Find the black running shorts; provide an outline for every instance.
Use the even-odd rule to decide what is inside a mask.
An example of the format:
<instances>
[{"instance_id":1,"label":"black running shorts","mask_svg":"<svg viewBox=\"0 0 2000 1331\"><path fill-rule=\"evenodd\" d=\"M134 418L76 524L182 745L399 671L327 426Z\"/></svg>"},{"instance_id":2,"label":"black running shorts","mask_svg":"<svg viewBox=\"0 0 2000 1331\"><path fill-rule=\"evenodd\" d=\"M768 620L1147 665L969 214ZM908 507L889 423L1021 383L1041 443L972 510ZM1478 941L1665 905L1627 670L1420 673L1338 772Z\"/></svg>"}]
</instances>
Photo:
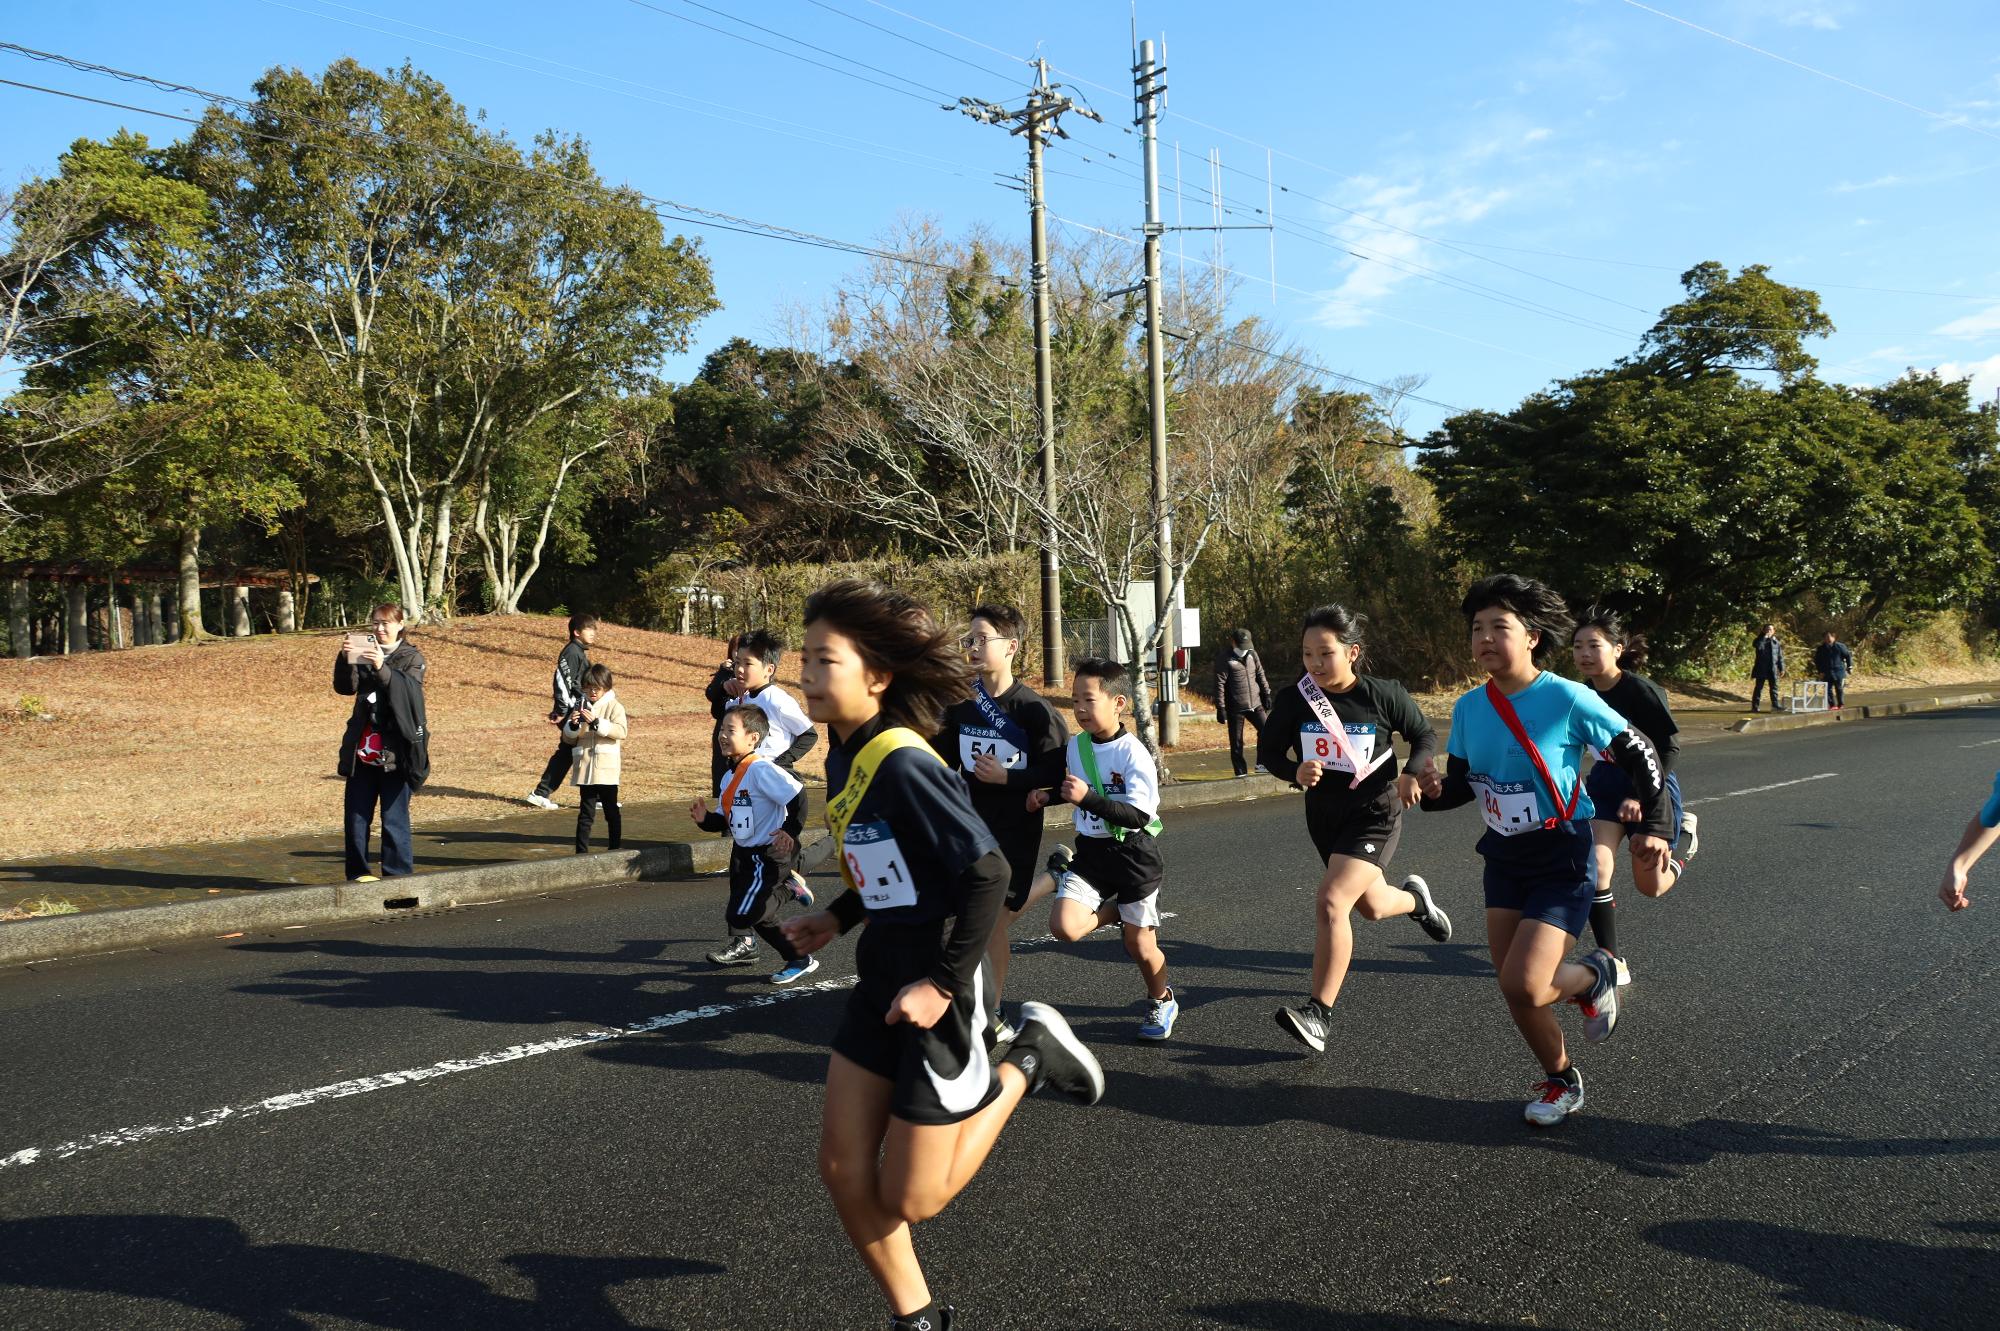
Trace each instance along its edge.
<instances>
[{"instance_id":1,"label":"black running shorts","mask_svg":"<svg viewBox=\"0 0 2000 1331\"><path fill-rule=\"evenodd\" d=\"M1005 904L1007 910L1017 912L1023 909L1034 881L1041 870L1040 849L1043 835L1039 814L1032 824L1015 828L993 827L999 848L1010 866L1010 884Z\"/></svg>"},{"instance_id":2,"label":"black running shorts","mask_svg":"<svg viewBox=\"0 0 2000 1331\"><path fill-rule=\"evenodd\" d=\"M1398 845L1402 827L1402 814L1392 786L1380 796L1366 803L1341 809L1324 805L1316 810L1309 796L1307 807L1308 829L1322 862L1339 855L1361 860L1386 869Z\"/></svg>"},{"instance_id":3,"label":"black running shorts","mask_svg":"<svg viewBox=\"0 0 2000 1331\"><path fill-rule=\"evenodd\" d=\"M993 1008L988 971L982 961L970 993L958 993L942 1017L928 1030L903 1022L889 1024L885 1019L890 1004L905 985L929 975L938 960L949 921L921 925L865 924L855 954L860 980L852 992L831 1048L863 1069L894 1084L889 1108L892 1116L918 1125L943 1125L959 1122L984 1109L999 1093L1000 1085L984 1039Z\"/></svg>"}]
</instances>

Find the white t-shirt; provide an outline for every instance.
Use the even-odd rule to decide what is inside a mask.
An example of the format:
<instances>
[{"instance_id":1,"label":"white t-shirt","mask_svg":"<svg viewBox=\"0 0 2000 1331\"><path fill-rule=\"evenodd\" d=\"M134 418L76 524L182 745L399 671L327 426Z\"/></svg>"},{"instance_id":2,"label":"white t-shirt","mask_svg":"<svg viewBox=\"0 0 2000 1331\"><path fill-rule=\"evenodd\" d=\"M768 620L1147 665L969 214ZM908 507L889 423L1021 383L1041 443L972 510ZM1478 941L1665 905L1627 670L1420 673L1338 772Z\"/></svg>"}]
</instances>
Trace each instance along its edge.
<instances>
[{"instance_id":1,"label":"white t-shirt","mask_svg":"<svg viewBox=\"0 0 2000 1331\"><path fill-rule=\"evenodd\" d=\"M760 758L775 758L789 750L798 737L814 726L796 699L777 685L770 684L753 697L747 696L737 701L736 706L754 705L764 712L769 721L768 733L755 751Z\"/></svg>"},{"instance_id":2,"label":"white t-shirt","mask_svg":"<svg viewBox=\"0 0 2000 1331\"><path fill-rule=\"evenodd\" d=\"M789 802L802 790L802 782L774 763L760 758L752 762L736 791L733 808L721 809L720 802L734 774L733 768L722 775L717 787L718 808L728 820L730 833L737 844L749 848L767 845L783 824Z\"/></svg>"},{"instance_id":3,"label":"white t-shirt","mask_svg":"<svg viewBox=\"0 0 2000 1331\"><path fill-rule=\"evenodd\" d=\"M1157 768L1149 752L1133 733L1122 730L1117 737L1107 742L1094 742L1094 756L1104 795L1113 802L1136 806L1146 813L1148 820L1157 815L1160 795ZM1074 815L1074 826L1078 835L1101 838L1110 837L1111 829L1102 819L1078 806ZM1066 754L1067 772L1089 782L1089 777L1080 762L1080 733L1069 738Z\"/></svg>"}]
</instances>

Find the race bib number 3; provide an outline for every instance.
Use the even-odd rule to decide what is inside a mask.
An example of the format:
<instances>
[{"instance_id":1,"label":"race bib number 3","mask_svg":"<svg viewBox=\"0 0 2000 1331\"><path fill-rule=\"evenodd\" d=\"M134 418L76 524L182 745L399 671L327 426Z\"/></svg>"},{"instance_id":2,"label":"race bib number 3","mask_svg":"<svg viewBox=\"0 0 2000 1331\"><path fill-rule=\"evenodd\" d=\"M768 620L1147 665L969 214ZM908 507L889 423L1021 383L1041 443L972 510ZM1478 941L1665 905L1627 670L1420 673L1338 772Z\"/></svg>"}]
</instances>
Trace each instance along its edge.
<instances>
[{"instance_id":1,"label":"race bib number 3","mask_svg":"<svg viewBox=\"0 0 2000 1331\"><path fill-rule=\"evenodd\" d=\"M1321 763L1330 770L1350 772L1355 770L1352 762L1338 750L1329 734L1317 724L1301 728L1299 739L1299 750L1303 760ZM1372 760L1375 735L1373 726L1365 723L1346 726L1347 744L1365 765Z\"/></svg>"},{"instance_id":2,"label":"race bib number 3","mask_svg":"<svg viewBox=\"0 0 2000 1331\"><path fill-rule=\"evenodd\" d=\"M1025 766L1025 754L1019 749L990 730L960 730L961 768L968 773L973 771L980 757L989 755L996 759L1007 770L1022 770Z\"/></svg>"},{"instance_id":3,"label":"race bib number 3","mask_svg":"<svg viewBox=\"0 0 2000 1331\"><path fill-rule=\"evenodd\" d=\"M916 890L905 859L887 823L850 823L845 838L845 859L850 874L868 909L876 911L916 905Z\"/></svg>"},{"instance_id":4,"label":"race bib number 3","mask_svg":"<svg viewBox=\"0 0 2000 1331\"><path fill-rule=\"evenodd\" d=\"M1512 836L1541 829L1543 821L1535 788L1524 783L1494 783L1476 782L1483 818L1489 828L1504 836Z\"/></svg>"}]
</instances>

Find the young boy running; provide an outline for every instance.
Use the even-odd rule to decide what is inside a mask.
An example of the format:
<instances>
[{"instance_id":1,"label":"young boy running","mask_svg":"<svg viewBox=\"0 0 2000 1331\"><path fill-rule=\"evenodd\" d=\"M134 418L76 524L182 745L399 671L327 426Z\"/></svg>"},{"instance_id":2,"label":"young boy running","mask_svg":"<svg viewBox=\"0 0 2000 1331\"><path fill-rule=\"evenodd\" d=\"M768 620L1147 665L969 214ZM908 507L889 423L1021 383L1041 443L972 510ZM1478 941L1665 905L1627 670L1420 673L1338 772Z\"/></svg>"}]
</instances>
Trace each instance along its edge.
<instances>
[{"instance_id":1,"label":"young boy running","mask_svg":"<svg viewBox=\"0 0 2000 1331\"><path fill-rule=\"evenodd\" d=\"M938 1214L974 1178L1022 1097L1046 1085L1089 1105L1103 1095L1103 1070L1054 1007L1024 1003L1021 1032L997 1064L987 1051L986 943L1007 891L1009 871L989 829L973 810L962 778L947 769L924 737L938 734L944 709L970 691L970 671L964 655L923 606L899 592L847 579L824 587L807 601L802 684L812 715L830 728L827 819L848 888L825 909L789 920L785 932L808 954L867 920L854 954L858 979L834 1039L825 1092L819 1168L847 1235L889 1304L891 1331L951 1331L953 1311L938 1305L915 1255L910 1226Z\"/></svg>"},{"instance_id":2,"label":"young boy running","mask_svg":"<svg viewBox=\"0 0 2000 1331\"><path fill-rule=\"evenodd\" d=\"M721 722L717 744L729 768L718 782L718 806L712 812L700 798L689 807L689 817L707 832L729 831L733 842L729 869L730 883L724 918L732 936L729 944L706 958L715 966L748 964L758 952L752 931L776 949L785 964L770 977L773 984L786 985L819 968L817 959L800 954L777 925L778 888L788 880L797 852L800 826L790 811L802 788L796 777L756 752L767 735L769 720L759 707L730 708Z\"/></svg>"},{"instance_id":3,"label":"young boy running","mask_svg":"<svg viewBox=\"0 0 2000 1331\"><path fill-rule=\"evenodd\" d=\"M1105 658L1082 658L1074 669L1075 715L1081 731L1066 746L1066 774L1055 793L1040 788L1029 793L1025 806L1034 813L1057 801L1075 805L1076 846L1071 858L1058 851L1032 895L1041 896L1043 880L1053 885L1056 897L1051 913L1051 931L1059 941L1076 941L1116 919L1121 923L1125 949L1139 969L1148 994L1147 1008L1137 1033L1143 1040L1169 1039L1180 1011L1157 939L1163 863L1157 846L1159 791L1157 769L1150 752L1123 724L1131 705L1131 684L1124 666Z\"/></svg>"},{"instance_id":4,"label":"young boy running","mask_svg":"<svg viewBox=\"0 0 2000 1331\"><path fill-rule=\"evenodd\" d=\"M1009 930L1035 900L1043 826L1043 812L1024 808L1025 792L1055 785L1063 776L1067 730L1055 709L1012 673L1025 624L1019 611L1009 606L982 605L973 609L968 633L960 642L975 673L972 698L952 705L944 714L944 729L934 742L948 767L963 773L974 808L993 834L1010 868L1010 889L989 943L988 960L995 993L992 1028L997 1042L1011 1038L1012 1028L1001 1016L1000 1002L1010 959Z\"/></svg>"},{"instance_id":5,"label":"young boy running","mask_svg":"<svg viewBox=\"0 0 2000 1331\"><path fill-rule=\"evenodd\" d=\"M1593 891L1590 879L1591 840L1579 823L1593 814L1579 771L1585 748L1602 749L1629 776L1649 826L1657 826L1665 805L1664 778L1650 743L1586 687L1542 671L1538 664L1574 627L1560 595L1538 582L1503 573L1475 583L1463 603L1475 661L1490 675L1486 685L1457 699L1447 748L1448 771L1422 777L1425 810L1449 809L1478 799L1487 829L1477 846L1485 861L1486 923L1492 959L1510 1015L1545 1072L1523 1114L1537 1127L1557 1124L1584 1104L1583 1079L1568 1056L1553 1005L1575 999L1583 1010L1585 1040L1599 1042L1613 1033L1619 1014L1615 959L1601 948L1576 961L1564 960L1587 921ZM1634 841L1634 856L1665 860L1665 841L1647 834Z\"/></svg>"},{"instance_id":6,"label":"young boy running","mask_svg":"<svg viewBox=\"0 0 2000 1331\"><path fill-rule=\"evenodd\" d=\"M1436 942L1450 941L1453 926L1421 877L1411 874L1400 889L1388 886L1384 873L1400 840L1402 813L1419 799L1418 772L1430 770L1436 747L1435 732L1406 690L1397 682L1356 673L1365 648L1365 619L1335 603L1311 610L1301 625L1304 674L1295 688L1279 691L1258 740L1257 759L1270 773L1292 773L1295 785L1304 789L1307 826L1325 871L1318 893L1311 992L1306 1002L1274 1013L1279 1026L1314 1052L1325 1050L1333 1005L1350 965L1354 939L1351 915L1357 910L1369 921L1408 915ZM1399 776L1392 741L1397 733L1411 746L1408 764Z\"/></svg>"},{"instance_id":7,"label":"young boy running","mask_svg":"<svg viewBox=\"0 0 2000 1331\"><path fill-rule=\"evenodd\" d=\"M1616 763L1602 760L1591 767L1585 788L1595 812L1592 822L1594 896L1590 914L1591 933L1598 945L1615 955L1620 986L1630 983L1630 968L1616 938L1616 905L1612 885L1618 844L1651 833L1676 846L1684 830L1688 843L1685 858L1670 860L1664 873L1650 857L1634 857L1634 883L1645 896L1659 897L1676 885L1699 846L1697 815L1684 811L1680 785L1674 770L1678 752L1677 728L1665 692L1655 682L1626 668L1637 654L1618 614L1596 606L1586 611L1572 638L1573 660L1600 698L1651 742L1664 773L1668 800L1667 817L1662 827L1646 827L1630 783Z\"/></svg>"},{"instance_id":8,"label":"young boy running","mask_svg":"<svg viewBox=\"0 0 2000 1331\"><path fill-rule=\"evenodd\" d=\"M797 700L774 682L784 648L783 639L768 630L758 629L743 633L736 641L733 665L740 691L732 707L755 706L769 718L766 734L757 749L758 756L770 760L796 780L796 763L813 748L819 735ZM814 899L802 875L795 868L788 875L789 890L802 905L811 906ZM805 799L802 783L788 813L792 823L803 826Z\"/></svg>"}]
</instances>

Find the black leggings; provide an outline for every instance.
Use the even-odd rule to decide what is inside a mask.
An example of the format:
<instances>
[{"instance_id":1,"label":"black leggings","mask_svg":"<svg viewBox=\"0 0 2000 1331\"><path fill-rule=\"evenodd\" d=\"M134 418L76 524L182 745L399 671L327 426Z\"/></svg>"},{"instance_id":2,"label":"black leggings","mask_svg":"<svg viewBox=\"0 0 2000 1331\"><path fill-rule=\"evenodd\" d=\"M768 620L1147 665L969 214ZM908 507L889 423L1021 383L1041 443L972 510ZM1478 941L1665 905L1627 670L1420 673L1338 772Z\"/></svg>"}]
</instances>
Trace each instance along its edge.
<instances>
[{"instance_id":1,"label":"black leggings","mask_svg":"<svg viewBox=\"0 0 2000 1331\"><path fill-rule=\"evenodd\" d=\"M598 804L603 804L610 851L620 849L622 840L622 813L618 799L618 785L588 785L578 787L579 801L575 837L575 851L579 854L587 853Z\"/></svg>"}]
</instances>

